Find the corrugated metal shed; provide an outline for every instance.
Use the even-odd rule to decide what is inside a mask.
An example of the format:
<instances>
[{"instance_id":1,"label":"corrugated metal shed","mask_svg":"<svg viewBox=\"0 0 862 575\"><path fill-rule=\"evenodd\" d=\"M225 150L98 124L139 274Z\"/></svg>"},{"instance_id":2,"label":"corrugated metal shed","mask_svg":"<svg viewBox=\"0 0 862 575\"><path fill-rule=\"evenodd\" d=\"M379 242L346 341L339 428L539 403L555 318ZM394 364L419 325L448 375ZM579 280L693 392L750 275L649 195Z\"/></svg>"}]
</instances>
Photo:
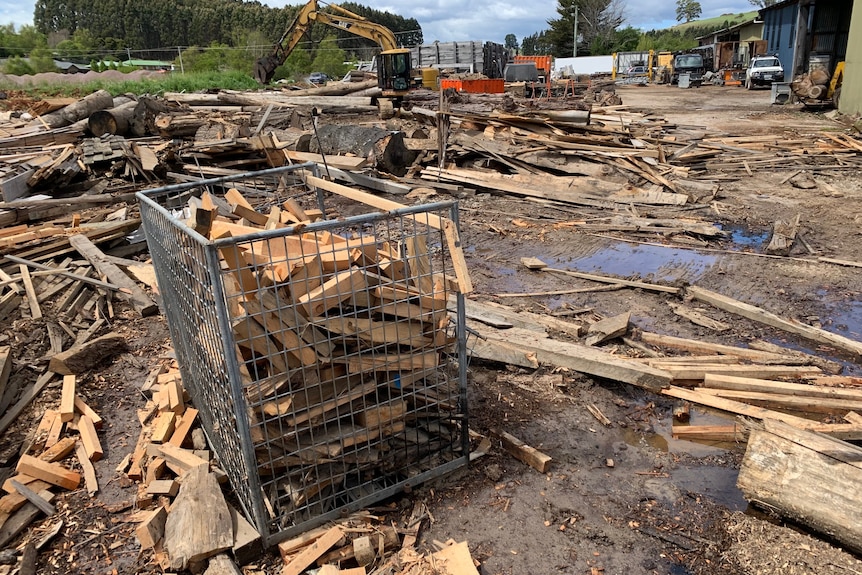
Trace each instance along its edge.
<instances>
[{"instance_id":1,"label":"corrugated metal shed","mask_svg":"<svg viewBox=\"0 0 862 575\"><path fill-rule=\"evenodd\" d=\"M778 56L787 71L791 76L808 70L810 59L814 56L819 61L827 61L831 72L836 62L844 60L847 49L853 0L784 0L761 10L760 14L764 21L764 38L767 42L767 51Z\"/></svg>"},{"instance_id":2,"label":"corrugated metal shed","mask_svg":"<svg viewBox=\"0 0 862 575\"><path fill-rule=\"evenodd\" d=\"M767 53L777 55L785 69L787 76L791 75L794 58L799 10L799 3L795 1L779 3L761 11L761 16L764 22L763 38L767 43Z\"/></svg>"}]
</instances>

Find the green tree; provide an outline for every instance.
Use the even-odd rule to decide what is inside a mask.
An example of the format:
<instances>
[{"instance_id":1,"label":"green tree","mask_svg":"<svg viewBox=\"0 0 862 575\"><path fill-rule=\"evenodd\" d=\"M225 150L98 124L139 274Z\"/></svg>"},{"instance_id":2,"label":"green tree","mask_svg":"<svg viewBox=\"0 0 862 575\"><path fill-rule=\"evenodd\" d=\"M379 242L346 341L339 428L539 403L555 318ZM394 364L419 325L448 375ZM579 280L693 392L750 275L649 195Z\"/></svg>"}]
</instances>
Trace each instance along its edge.
<instances>
[{"instance_id":1,"label":"green tree","mask_svg":"<svg viewBox=\"0 0 862 575\"><path fill-rule=\"evenodd\" d=\"M6 74L15 75L31 75L35 73L34 69L28 61L18 56L14 56L6 61L3 67Z\"/></svg>"},{"instance_id":2,"label":"green tree","mask_svg":"<svg viewBox=\"0 0 862 575\"><path fill-rule=\"evenodd\" d=\"M582 46L587 46L590 53L594 55L611 53L615 40L616 29L624 22L622 0L558 0L557 12L560 18L548 20L550 28L548 35L553 48L553 54L559 58L573 55L575 16L577 8L577 33L580 53Z\"/></svg>"},{"instance_id":3,"label":"green tree","mask_svg":"<svg viewBox=\"0 0 862 575\"><path fill-rule=\"evenodd\" d=\"M284 65L276 69L273 79L276 80L283 79L296 80L301 76L312 72L312 59L308 51L298 48L289 55Z\"/></svg>"},{"instance_id":4,"label":"green tree","mask_svg":"<svg viewBox=\"0 0 862 575\"><path fill-rule=\"evenodd\" d=\"M316 51L311 67L313 71L321 71L331 78L340 78L345 75L351 66L349 63L345 64L346 56L345 52L338 45L335 36L327 36L320 44Z\"/></svg>"},{"instance_id":5,"label":"green tree","mask_svg":"<svg viewBox=\"0 0 862 575\"><path fill-rule=\"evenodd\" d=\"M524 37L521 43L521 53L524 55L545 55L553 53L554 46L550 41L547 31L541 31Z\"/></svg>"},{"instance_id":6,"label":"green tree","mask_svg":"<svg viewBox=\"0 0 862 575\"><path fill-rule=\"evenodd\" d=\"M779 0L748 0L751 4L759 8L763 8L771 6L777 3Z\"/></svg>"},{"instance_id":7,"label":"green tree","mask_svg":"<svg viewBox=\"0 0 862 575\"><path fill-rule=\"evenodd\" d=\"M519 47L517 38L515 34L510 33L505 36L504 43L505 48L511 51L517 51Z\"/></svg>"},{"instance_id":8,"label":"green tree","mask_svg":"<svg viewBox=\"0 0 862 575\"><path fill-rule=\"evenodd\" d=\"M677 0L676 5L676 20L679 22L683 21L686 22L690 22L701 17L702 11L701 4L696 0Z\"/></svg>"}]
</instances>

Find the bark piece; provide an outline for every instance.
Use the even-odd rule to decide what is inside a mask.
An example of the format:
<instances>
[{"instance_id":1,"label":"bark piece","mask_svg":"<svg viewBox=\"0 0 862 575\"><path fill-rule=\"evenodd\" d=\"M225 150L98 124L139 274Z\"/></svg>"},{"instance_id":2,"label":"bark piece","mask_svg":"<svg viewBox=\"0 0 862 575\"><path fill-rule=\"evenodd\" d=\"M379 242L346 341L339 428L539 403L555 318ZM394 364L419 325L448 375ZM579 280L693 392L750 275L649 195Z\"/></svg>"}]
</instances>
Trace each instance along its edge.
<instances>
[{"instance_id":1,"label":"bark piece","mask_svg":"<svg viewBox=\"0 0 862 575\"><path fill-rule=\"evenodd\" d=\"M106 359L126 350L127 344L124 336L113 332L90 341L73 347L52 357L49 364L49 370L55 373L66 375L85 373Z\"/></svg>"},{"instance_id":2,"label":"bark piece","mask_svg":"<svg viewBox=\"0 0 862 575\"><path fill-rule=\"evenodd\" d=\"M199 465L184 475L181 489L173 503L165 525L164 546L168 554L173 569L183 570L192 562L198 562L231 548L233 544L233 529L229 511L215 475L209 472L209 465Z\"/></svg>"}]
</instances>

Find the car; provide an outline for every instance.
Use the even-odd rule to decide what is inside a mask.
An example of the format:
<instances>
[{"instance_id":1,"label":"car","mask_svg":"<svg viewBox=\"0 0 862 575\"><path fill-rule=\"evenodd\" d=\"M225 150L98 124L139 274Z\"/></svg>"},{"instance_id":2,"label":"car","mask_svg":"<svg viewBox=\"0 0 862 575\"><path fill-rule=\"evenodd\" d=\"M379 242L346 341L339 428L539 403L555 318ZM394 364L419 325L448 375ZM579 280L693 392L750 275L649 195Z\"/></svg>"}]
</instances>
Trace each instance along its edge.
<instances>
[{"instance_id":1,"label":"car","mask_svg":"<svg viewBox=\"0 0 862 575\"><path fill-rule=\"evenodd\" d=\"M744 84L746 89L752 89L756 86L770 86L774 82L784 82L784 70L779 59L775 56L756 56L752 58L746 71L745 80Z\"/></svg>"},{"instance_id":2,"label":"car","mask_svg":"<svg viewBox=\"0 0 862 575\"><path fill-rule=\"evenodd\" d=\"M643 65L637 65L629 67L626 71L626 75L632 76L645 75L647 74L647 67Z\"/></svg>"},{"instance_id":3,"label":"car","mask_svg":"<svg viewBox=\"0 0 862 575\"><path fill-rule=\"evenodd\" d=\"M325 85L329 78L325 73L321 72L312 72L308 78L308 82L318 85Z\"/></svg>"}]
</instances>

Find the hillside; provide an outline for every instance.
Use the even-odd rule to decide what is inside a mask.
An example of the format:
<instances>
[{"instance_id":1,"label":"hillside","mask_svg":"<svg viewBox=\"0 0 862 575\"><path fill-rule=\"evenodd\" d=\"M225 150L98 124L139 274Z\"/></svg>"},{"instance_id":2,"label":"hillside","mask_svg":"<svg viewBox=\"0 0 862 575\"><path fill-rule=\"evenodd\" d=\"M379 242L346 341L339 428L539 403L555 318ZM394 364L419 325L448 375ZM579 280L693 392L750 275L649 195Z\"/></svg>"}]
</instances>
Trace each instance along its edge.
<instances>
[{"instance_id":1,"label":"hillside","mask_svg":"<svg viewBox=\"0 0 862 575\"><path fill-rule=\"evenodd\" d=\"M671 30L682 32L692 28L707 28L716 30L751 20L758 16L758 10L753 11L733 14L724 14L714 17L705 19L695 20L673 26Z\"/></svg>"}]
</instances>

